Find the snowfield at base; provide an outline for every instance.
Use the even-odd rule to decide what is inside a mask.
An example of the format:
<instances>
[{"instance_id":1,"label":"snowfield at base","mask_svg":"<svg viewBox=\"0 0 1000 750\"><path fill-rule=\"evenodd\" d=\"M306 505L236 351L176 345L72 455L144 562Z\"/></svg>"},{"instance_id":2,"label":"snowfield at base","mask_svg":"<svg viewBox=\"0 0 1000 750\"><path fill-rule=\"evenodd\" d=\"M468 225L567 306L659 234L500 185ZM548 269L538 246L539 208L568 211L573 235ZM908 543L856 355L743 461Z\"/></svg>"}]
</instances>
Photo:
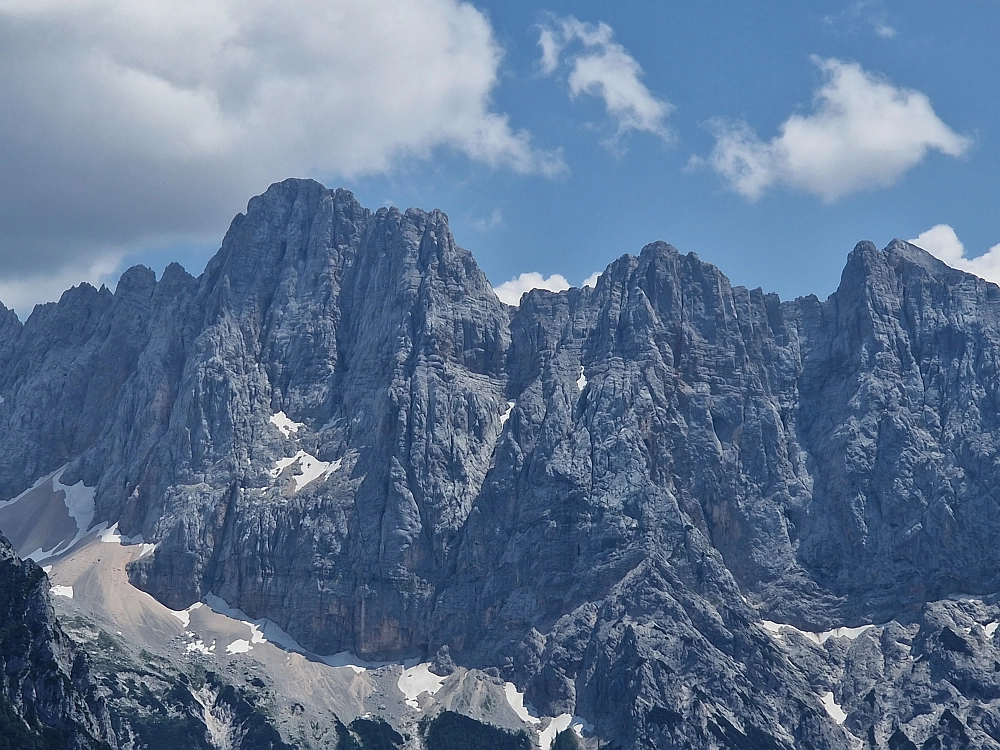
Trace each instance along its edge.
<instances>
[{"instance_id":1,"label":"snowfield at base","mask_svg":"<svg viewBox=\"0 0 1000 750\"><path fill-rule=\"evenodd\" d=\"M251 629L251 637L249 642L239 639L227 648L227 653L244 653L250 650L250 644L258 644L268 642L263 633L262 626L269 622L265 619L253 620L241 610L232 607L224 600L213 594L207 594L204 601L213 611L244 623ZM247 649L240 651L229 651L234 645L247 642Z\"/></svg>"},{"instance_id":2,"label":"snowfield at base","mask_svg":"<svg viewBox=\"0 0 1000 750\"><path fill-rule=\"evenodd\" d=\"M820 696L821 701L828 714L835 720L837 724L843 724L847 717L847 715L843 710L840 705L836 703L832 692L826 692Z\"/></svg>"},{"instance_id":3,"label":"snowfield at base","mask_svg":"<svg viewBox=\"0 0 1000 750\"><path fill-rule=\"evenodd\" d=\"M584 732L592 733L594 727L580 717L566 713L555 717L549 717L549 723L543 728L538 730L540 748L550 748L557 734L570 727L582 738ZM508 703L521 720L528 724L537 725L541 724L543 719L539 717L532 706L524 703L524 693L520 692L513 683L507 681L504 685L505 695Z\"/></svg>"},{"instance_id":4,"label":"snowfield at base","mask_svg":"<svg viewBox=\"0 0 1000 750\"><path fill-rule=\"evenodd\" d=\"M374 670L390 665L399 664L399 662L372 662L362 659L352 652L348 651L342 651L333 655L319 656L322 661L329 666L335 668L349 668L359 674L368 671L369 669ZM402 664L405 668L406 663Z\"/></svg>"},{"instance_id":5,"label":"snowfield at base","mask_svg":"<svg viewBox=\"0 0 1000 750\"><path fill-rule=\"evenodd\" d=\"M293 457L279 459L269 474L276 479L284 470L297 463L298 465L299 473L293 476L295 487L294 492L298 492L313 481L322 477L327 477L341 468L342 458L332 462L325 462L300 449Z\"/></svg>"},{"instance_id":6,"label":"snowfield at base","mask_svg":"<svg viewBox=\"0 0 1000 750\"><path fill-rule=\"evenodd\" d=\"M809 632L800 630L793 626L766 620L761 620L762 627L771 634L780 638L782 629L786 628L796 632L817 645L821 645L831 637L841 638L856 639L865 632L877 626L871 625L865 625L853 628L843 627L821 632Z\"/></svg>"},{"instance_id":7,"label":"snowfield at base","mask_svg":"<svg viewBox=\"0 0 1000 750\"><path fill-rule=\"evenodd\" d=\"M283 411L280 411L270 417L270 423L275 425L283 434L288 439L292 432L296 432L306 426L304 423L297 423L287 417Z\"/></svg>"},{"instance_id":8,"label":"snowfield at base","mask_svg":"<svg viewBox=\"0 0 1000 750\"><path fill-rule=\"evenodd\" d=\"M116 543L124 546L133 545L141 545L144 547L155 547L155 545L145 545L141 533L131 538L121 536L118 530L118 521L109 528L103 523L93 530L99 532L100 541L104 543Z\"/></svg>"},{"instance_id":9,"label":"snowfield at base","mask_svg":"<svg viewBox=\"0 0 1000 750\"><path fill-rule=\"evenodd\" d=\"M37 563L57 556L67 549L66 543L61 543L47 551L40 548L23 557L23 559L29 559Z\"/></svg>"},{"instance_id":10,"label":"snowfield at base","mask_svg":"<svg viewBox=\"0 0 1000 750\"><path fill-rule=\"evenodd\" d=\"M62 492L65 506L70 517L77 525L77 533L71 540L60 542L49 550L37 549L28 554L22 555L23 559L30 559L37 563L62 554L73 547L87 535L93 521L96 507L94 501L96 488L87 488L82 480L71 487L58 481L70 464L67 464L54 472L36 481L34 485L11 500L0 503L0 508L17 502L47 481L51 480L53 490Z\"/></svg>"},{"instance_id":11,"label":"snowfield at base","mask_svg":"<svg viewBox=\"0 0 1000 750\"><path fill-rule=\"evenodd\" d=\"M284 650L316 658L333 668L350 668L356 673L361 673L371 669L376 669L399 662L366 662L350 652L345 651L331 656L324 656L313 653L303 647L290 635L274 622L266 618L252 619L243 611L233 607L220 597L211 593L206 595L204 603L215 613L243 623L250 628L249 646L269 642ZM227 646L227 653L244 653L239 651L231 652ZM201 602L189 609L202 606ZM245 639L238 639L235 643Z\"/></svg>"},{"instance_id":12,"label":"snowfield at base","mask_svg":"<svg viewBox=\"0 0 1000 750\"><path fill-rule=\"evenodd\" d=\"M516 687L512 682L506 682L504 685L505 694L509 705L514 711L525 723L532 724L539 724L541 720L534 713L532 707L524 705L524 693L519 692Z\"/></svg>"},{"instance_id":13,"label":"snowfield at base","mask_svg":"<svg viewBox=\"0 0 1000 750\"><path fill-rule=\"evenodd\" d=\"M96 487L87 488L82 480L71 486L61 484L60 479L66 467L53 476L53 488L64 493L64 500L70 516L76 522L78 529L77 535L68 547L74 546L89 530L93 521L95 512L95 501Z\"/></svg>"},{"instance_id":14,"label":"snowfield at base","mask_svg":"<svg viewBox=\"0 0 1000 750\"><path fill-rule=\"evenodd\" d=\"M168 612L179 620L185 628L190 625L190 612L204 605L200 602L197 602L185 610L178 611L167 609Z\"/></svg>"},{"instance_id":15,"label":"snowfield at base","mask_svg":"<svg viewBox=\"0 0 1000 750\"><path fill-rule=\"evenodd\" d=\"M552 718L548 725L544 729L539 732L539 746L542 748L550 748L557 734L569 728L573 729L577 735L582 737L585 730L591 732L594 727L581 718L572 715L568 713L564 713L559 716Z\"/></svg>"},{"instance_id":16,"label":"snowfield at base","mask_svg":"<svg viewBox=\"0 0 1000 750\"><path fill-rule=\"evenodd\" d=\"M578 388L581 392L587 387L588 381L584 373L585 367L581 366L578 380L576 382Z\"/></svg>"},{"instance_id":17,"label":"snowfield at base","mask_svg":"<svg viewBox=\"0 0 1000 750\"><path fill-rule=\"evenodd\" d=\"M53 596L60 596L72 599L73 597L73 587L71 586L55 585L51 587L50 591Z\"/></svg>"},{"instance_id":18,"label":"snowfield at base","mask_svg":"<svg viewBox=\"0 0 1000 750\"><path fill-rule=\"evenodd\" d=\"M515 405L515 401L508 401L506 410L500 417L501 431L508 420L513 410Z\"/></svg>"},{"instance_id":19,"label":"snowfield at base","mask_svg":"<svg viewBox=\"0 0 1000 750\"><path fill-rule=\"evenodd\" d=\"M226 648L226 653L229 654L246 653L253 649L250 642L244 639L238 639L230 643Z\"/></svg>"},{"instance_id":20,"label":"snowfield at base","mask_svg":"<svg viewBox=\"0 0 1000 750\"><path fill-rule=\"evenodd\" d=\"M397 682L399 689L405 696L405 702L407 706L419 710L418 696L425 692L434 695L441 687L445 679L429 671L430 663L421 663L403 671Z\"/></svg>"}]
</instances>

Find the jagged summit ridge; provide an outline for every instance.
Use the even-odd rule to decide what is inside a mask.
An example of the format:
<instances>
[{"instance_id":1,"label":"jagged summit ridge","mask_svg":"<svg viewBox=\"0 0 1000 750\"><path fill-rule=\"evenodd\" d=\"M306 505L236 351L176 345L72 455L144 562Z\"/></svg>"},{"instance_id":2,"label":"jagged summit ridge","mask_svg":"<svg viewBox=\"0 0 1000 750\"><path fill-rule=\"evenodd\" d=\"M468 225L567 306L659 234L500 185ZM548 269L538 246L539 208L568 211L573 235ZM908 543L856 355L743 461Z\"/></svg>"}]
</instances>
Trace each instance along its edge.
<instances>
[{"instance_id":1,"label":"jagged summit ridge","mask_svg":"<svg viewBox=\"0 0 1000 750\"><path fill-rule=\"evenodd\" d=\"M516 309L501 304L470 254L456 245L443 213L362 208L349 192L289 179L250 201L200 278L171 265L158 282L148 269L130 269L114 293L79 286L21 323L0 318L0 497L11 497L65 463L66 480L96 487L96 518L159 545L129 570L133 581L176 610L214 593L254 617L268 617L319 654L348 650L373 658L432 655L443 645L467 664L495 667L549 715L575 711L620 745L686 743L715 748L761 732L778 746L850 747L849 732L887 742L893 712L911 700L907 681L880 711L865 709L860 684L880 678L847 673L842 650L818 672L802 672L759 624L762 618L813 632L872 623L919 621L928 606L952 595L997 591L996 515L998 287L943 265L913 245L860 243L848 257L840 287L829 299L779 300L776 295L732 285L719 268L658 242L611 263L594 289L528 293ZM845 725L835 722L819 699L841 679ZM307 478L305 463L323 470Z\"/></svg>"}]
</instances>

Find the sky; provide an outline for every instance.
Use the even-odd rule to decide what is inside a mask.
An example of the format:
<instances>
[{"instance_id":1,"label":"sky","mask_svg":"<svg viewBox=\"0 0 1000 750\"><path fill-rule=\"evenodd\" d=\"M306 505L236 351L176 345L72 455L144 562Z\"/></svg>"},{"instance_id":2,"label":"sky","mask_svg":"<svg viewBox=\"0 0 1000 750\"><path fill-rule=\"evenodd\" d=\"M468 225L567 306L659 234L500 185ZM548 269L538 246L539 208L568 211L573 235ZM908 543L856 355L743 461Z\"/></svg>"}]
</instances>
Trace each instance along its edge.
<instances>
[{"instance_id":1,"label":"sky","mask_svg":"<svg viewBox=\"0 0 1000 750\"><path fill-rule=\"evenodd\" d=\"M295 175L350 189L364 205L445 210L458 243L471 250L502 298L514 303L527 288L580 286L620 256L661 239L718 266L737 284L776 292L783 298L834 292L847 255L858 241L914 240L946 262L1000 283L1000 170L1000 66L995 64L1000 2L972 0L957 4L923 0L707 2L541 2L482 0L0 0L0 299L24 319L33 308L81 281L113 287L124 268L141 262L159 273L174 259L197 275L218 248L233 216L271 183Z\"/></svg>"}]
</instances>

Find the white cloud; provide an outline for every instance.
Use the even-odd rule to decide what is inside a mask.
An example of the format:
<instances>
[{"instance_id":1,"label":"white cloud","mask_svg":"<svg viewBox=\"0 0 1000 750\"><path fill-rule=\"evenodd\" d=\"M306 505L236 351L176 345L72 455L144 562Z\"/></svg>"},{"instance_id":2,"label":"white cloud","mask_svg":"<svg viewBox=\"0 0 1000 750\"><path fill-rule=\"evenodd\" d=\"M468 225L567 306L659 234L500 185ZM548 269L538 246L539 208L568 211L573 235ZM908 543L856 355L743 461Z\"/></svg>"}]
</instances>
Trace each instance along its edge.
<instances>
[{"instance_id":1,"label":"white cloud","mask_svg":"<svg viewBox=\"0 0 1000 750\"><path fill-rule=\"evenodd\" d=\"M427 158L436 147L451 147L482 163L523 173L554 174L565 168L558 155L541 151L492 104L503 54L485 14L460 0L301 0L293 3L263 0L0 0L0 161L5 167L0 189L0 265L6 279L55 267L61 270L112 245L132 250L144 243L196 238L217 240L233 215L271 182L293 175L335 180L390 170L404 158Z\"/></svg>"},{"instance_id":2,"label":"white cloud","mask_svg":"<svg viewBox=\"0 0 1000 750\"><path fill-rule=\"evenodd\" d=\"M895 37L897 33L896 29L884 22L880 22L875 25L875 34L884 39L890 39Z\"/></svg>"},{"instance_id":3,"label":"white cloud","mask_svg":"<svg viewBox=\"0 0 1000 750\"><path fill-rule=\"evenodd\" d=\"M793 114L779 127L780 135L764 142L744 123L714 122L717 144L706 161L727 180L732 188L750 200L757 200L768 188L781 184L815 194L827 202L856 191L891 185L933 150L958 158L968 150L971 140L957 134L936 115L926 94L896 87L880 76L869 73L858 64L813 57L824 76L824 82L814 95L814 111L806 115Z\"/></svg>"},{"instance_id":4,"label":"white cloud","mask_svg":"<svg viewBox=\"0 0 1000 750\"><path fill-rule=\"evenodd\" d=\"M509 305L517 306L523 294L533 289L544 289L555 292L563 291L570 288L570 284L564 276L557 274L546 277L537 272L526 272L494 288L496 294L501 301Z\"/></svg>"},{"instance_id":5,"label":"white cloud","mask_svg":"<svg viewBox=\"0 0 1000 750\"><path fill-rule=\"evenodd\" d=\"M622 136L631 131L647 132L668 140L670 136L665 122L673 108L668 102L653 95L641 81L643 71L640 65L625 48L613 40L613 29L605 23L593 24L582 22L572 16L553 18L550 23L540 28L538 43L541 49L540 69L545 76L554 74L564 59L569 68L568 79L570 93L573 98L583 94L599 97L603 100L607 113L616 122L617 132L608 143L614 144Z\"/></svg>"},{"instance_id":6,"label":"white cloud","mask_svg":"<svg viewBox=\"0 0 1000 750\"><path fill-rule=\"evenodd\" d=\"M476 231L486 232L503 225L503 217L501 209L493 209L489 217L485 217L475 218L470 221L471 225Z\"/></svg>"},{"instance_id":7,"label":"white cloud","mask_svg":"<svg viewBox=\"0 0 1000 750\"><path fill-rule=\"evenodd\" d=\"M978 257L970 258L966 256L966 249L951 226L944 224L938 224L927 230L908 242L925 250L950 266L971 273L991 282L1000 284L1000 244L995 245Z\"/></svg>"},{"instance_id":8,"label":"white cloud","mask_svg":"<svg viewBox=\"0 0 1000 750\"><path fill-rule=\"evenodd\" d=\"M601 276L601 272L594 272L589 276L582 282L581 287L588 287L595 288L600 276Z\"/></svg>"},{"instance_id":9,"label":"white cloud","mask_svg":"<svg viewBox=\"0 0 1000 750\"><path fill-rule=\"evenodd\" d=\"M855 35L862 30L869 30L882 39L893 39L898 31L888 22L888 15L884 9L884 2L880 0L856 0L844 8L838 13L823 16L822 20L828 25L841 27Z\"/></svg>"}]
</instances>

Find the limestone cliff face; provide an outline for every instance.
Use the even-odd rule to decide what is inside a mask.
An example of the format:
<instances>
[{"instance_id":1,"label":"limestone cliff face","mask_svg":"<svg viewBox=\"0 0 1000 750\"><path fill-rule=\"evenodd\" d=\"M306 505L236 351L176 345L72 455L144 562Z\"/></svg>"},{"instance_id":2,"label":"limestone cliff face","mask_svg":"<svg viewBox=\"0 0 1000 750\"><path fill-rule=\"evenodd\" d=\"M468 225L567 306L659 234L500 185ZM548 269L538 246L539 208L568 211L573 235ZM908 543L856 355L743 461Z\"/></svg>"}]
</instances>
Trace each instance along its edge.
<instances>
[{"instance_id":1,"label":"limestone cliff face","mask_svg":"<svg viewBox=\"0 0 1000 750\"><path fill-rule=\"evenodd\" d=\"M0 536L0 743L3 747L48 750L110 750L117 745L104 701L91 677L85 657L73 646L56 621L48 595L48 582L42 570L32 562L19 560L5 537Z\"/></svg>"},{"instance_id":2,"label":"limestone cliff face","mask_svg":"<svg viewBox=\"0 0 1000 750\"><path fill-rule=\"evenodd\" d=\"M986 677L970 677L920 714L921 697L949 678L944 670L916 681L898 672L890 698L858 693L878 650L887 665L901 640L936 644L948 595L997 592L1000 290L897 240L883 251L863 242L850 254L839 290L827 300L790 300L732 285L717 268L659 242L611 264L593 289L528 293L516 309L501 304L469 253L455 245L443 213L361 208L350 193L290 179L251 201L199 279L172 265L159 281L143 267L128 270L115 292L78 286L22 323L0 309L0 497L13 497L40 476L70 462L64 481L97 486L97 516L159 545L131 571L132 580L175 609L213 592L253 616L267 616L319 653L349 649L374 658L432 654L446 644L458 661L497 668L548 713L575 710L621 746L851 747L848 731L880 748L897 729L910 741L931 741L946 708L969 736L988 744L990 708L969 709ZM793 650L793 638L766 633L760 617L811 631L895 620L900 633L863 636L849 646ZM841 726L819 701L829 691L849 716ZM989 598L976 623L989 625Z\"/></svg>"}]
</instances>

